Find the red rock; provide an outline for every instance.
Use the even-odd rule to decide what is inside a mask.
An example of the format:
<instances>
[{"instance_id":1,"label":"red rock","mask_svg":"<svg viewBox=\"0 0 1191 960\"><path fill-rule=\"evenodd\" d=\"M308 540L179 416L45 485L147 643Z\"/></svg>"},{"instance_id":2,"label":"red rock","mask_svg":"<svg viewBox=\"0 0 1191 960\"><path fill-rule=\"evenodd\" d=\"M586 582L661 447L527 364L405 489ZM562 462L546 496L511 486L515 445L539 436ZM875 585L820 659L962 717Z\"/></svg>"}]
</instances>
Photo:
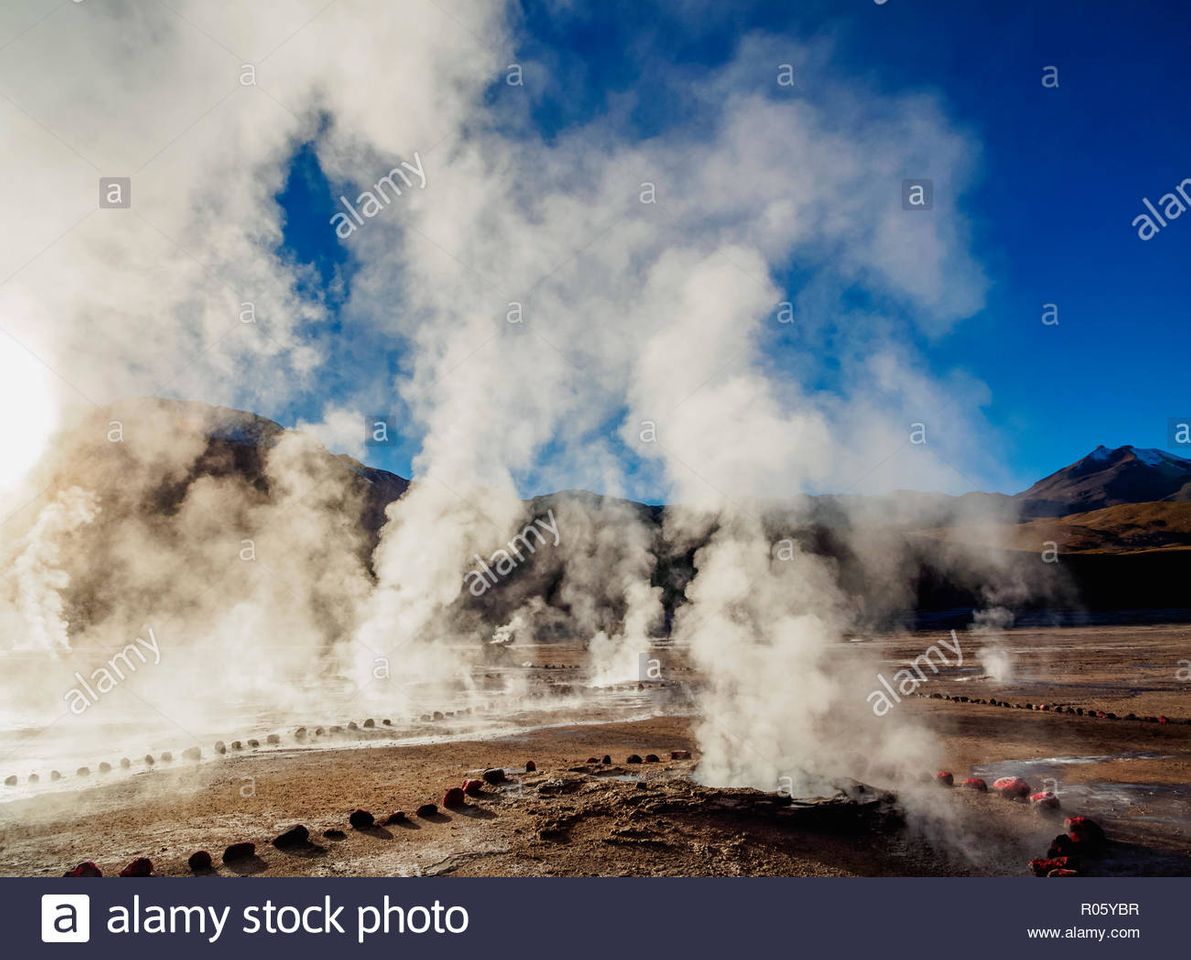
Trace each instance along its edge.
<instances>
[{"instance_id":1,"label":"red rock","mask_svg":"<svg viewBox=\"0 0 1191 960\"><path fill-rule=\"evenodd\" d=\"M104 876L101 870L93 861L86 861L79 864L74 868L64 873L63 877L83 877L96 878Z\"/></svg>"},{"instance_id":2,"label":"red rock","mask_svg":"<svg viewBox=\"0 0 1191 960\"><path fill-rule=\"evenodd\" d=\"M483 787L483 781L479 779L466 779L463 783L461 788L466 795L471 796L478 796L482 793Z\"/></svg>"},{"instance_id":3,"label":"red rock","mask_svg":"<svg viewBox=\"0 0 1191 960\"><path fill-rule=\"evenodd\" d=\"M1049 847L1047 853L1047 857L1072 856L1077 853L1077 844L1065 833L1056 836Z\"/></svg>"},{"instance_id":4,"label":"red rock","mask_svg":"<svg viewBox=\"0 0 1191 960\"><path fill-rule=\"evenodd\" d=\"M1041 791L1029 795L1029 802L1033 808L1045 810L1056 810L1060 809L1060 802L1058 797L1051 791Z\"/></svg>"},{"instance_id":5,"label":"red rock","mask_svg":"<svg viewBox=\"0 0 1191 960\"><path fill-rule=\"evenodd\" d=\"M1069 858L1062 856L1053 858L1041 858L1032 860L1028 863L1035 876L1044 877L1052 870L1069 868Z\"/></svg>"},{"instance_id":6,"label":"red rock","mask_svg":"<svg viewBox=\"0 0 1191 960\"><path fill-rule=\"evenodd\" d=\"M458 787L452 787L447 790L444 795L442 801L442 806L446 808L458 808L464 806L466 802L465 794L462 788Z\"/></svg>"},{"instance_id":7,"label":"red rock","mask_svg":"<svg viewBox=\"0 0 1191 960\"><path fill-rule=\"evenodd\" d=\"M134 859L124 869L120 871L119 876L127 878L139 878L151 876L153 867L151 860L142 857Z\"/></svg>"},{"instance_id":8,"label":"red rock","mask_svg":"<svg viewBox=\"0 0 1191 960\"><path fill-rule=\"evenodd\" d=\"M987 792L988 788L986 781L982 778L976 777L967 777L962 784L963 788L972 789L981 792Z\"/></svg>"},{"instance_id":9,"label":"red rock","mask_svg":"<svg viewBox=\"0 0 1191 960\"><path fill-rule=\"evenodd\" d=\"M1019 777L1003 777L994 781L993 788L1000 796L1010 799L1026 799L1032 791L1028 783Z\"/></svg>"},{"instance_id":10,"label":"red rock","mask_svg":"<svg viewBox=\"0 0 1191 960\"><path fill-rule=\"evenodd\" d=\"M224 863L229 863L249 859L255 855L255 844L250 842L240 842L228 846L223 853L222 859Z\"/></svg>"},{"instance_id":11,"label":"red rock","mask_svg":"<svg viewBox=\"0 0 1191 960\"><path fill-rule=\"evenodd\" d=\"M213 859L210 853L204 850L201 850L196 852L189 857L187 862L190 870L195 873L199 873L211 870L213 865Z\"/></svg>"},{"instance_id":12,"label":"red rock","mask_svg":"<svg viewBox=\"0 0 1191 960\"><path fill-rule=\"evenodd\" d=\"M942 785L952 786L954 782L954 778L952 772L947 770L938 770L935 775L935 780Z\"/></svg>"},{"instance_id":13,"label":"red rock","mask_svg":"<svg viewBox=\"0 0 1191 960\"><path fill-rule=\"evenodd\" d=\"M1069 837L1082 848L1089 849L1096 849L1103 846L1107 839L1103 830L1099 824L1085 816L1075 816L1065 819L1064 825Z\"/></svg>"},{"instance_id":14,"label":"red rock","mask_svg":"<svg viewBox=\"0 0 1191 960\"><path fill-rule=\"evenodd\" d=\"M1166 725L1168 722L1168 718L1164 715L1158 715L1157 722L1162 725Z\"/></svg>"},{"instance_id":15,"label":"red rock","mask_svg":"<svg viewBox=\"0 0 1191 960\"><path fill-rule=\"evenodd\" d=\"M299 849L308 846L310 836L309 829L303 825L299 824L277 836L272 842L275 847L282 850L291 849Z\"/></svg>"}]
</instances>

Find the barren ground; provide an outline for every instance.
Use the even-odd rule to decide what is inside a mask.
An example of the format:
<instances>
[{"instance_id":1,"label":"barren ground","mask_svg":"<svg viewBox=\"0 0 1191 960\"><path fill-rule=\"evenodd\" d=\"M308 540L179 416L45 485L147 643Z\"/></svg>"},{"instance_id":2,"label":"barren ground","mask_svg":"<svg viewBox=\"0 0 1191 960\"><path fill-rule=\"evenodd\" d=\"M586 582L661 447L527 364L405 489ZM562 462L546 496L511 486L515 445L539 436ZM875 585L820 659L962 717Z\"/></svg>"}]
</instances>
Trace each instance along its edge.
<instances>
[{"instance_id":1,"label":"barren ground","mask_svg":"<svg viewBox=\"0 0 1191 960\"><path fill-rule=\"evenodd\" d=\"M149 856L160 875L188 876L187 857L202 848L215 855L217 874L385 876L420 874L543 876L550 875L1028 875L1027 860L1044 855L1062 820L998 797L931 785L930 819L901 817L897 803L879 802L872 789L851 797L871 802L792 807L755 791L724 791L695 786L687 776L699 761L687 716L659 716L631 722L546 728L497 739L413 745L314 749L264 748L190 765L180 762L105 782L93 776L85 789L11 801L0 806L0 874L55 876L82 860L93 860L111 874L136 856ZM997 685L975 669L933 679L899 708L914 711L938 731L942 763L957 776L1021 774L1039 789L1054 782L1067 813L1087 813L1104 823L1114 841L1112 856L1087 872L1191 875L1191 723L1191 690L1177 678L1178 660L1191 657L1191 627L1014 630L1004 643L1013 651L1015 679ZM414 808L491 766L507 768L508 783L487 786L464 807L421 819ZM892 668L917 655L941 634L873 639ZM1165 717L1167 724L1024 709L1025 703ZM410 815L405 823L357 832L347 825L348 814L361 807L382 820L397 809ZM287 853L270 846L271 838L297 823L310 827L313 845ZM258 857L231 867L218 862L225 845L244 840L256 842ZM1016 708L929 698L930 694L1010 701ZM628 754L659 755L658 763L625 764ZM692 760L670 760L671 751L692 750ZM327 839L323 830L343 829L344 839ZM586 763L608 754L612 765Z\"/></svg>"}]
</instances>

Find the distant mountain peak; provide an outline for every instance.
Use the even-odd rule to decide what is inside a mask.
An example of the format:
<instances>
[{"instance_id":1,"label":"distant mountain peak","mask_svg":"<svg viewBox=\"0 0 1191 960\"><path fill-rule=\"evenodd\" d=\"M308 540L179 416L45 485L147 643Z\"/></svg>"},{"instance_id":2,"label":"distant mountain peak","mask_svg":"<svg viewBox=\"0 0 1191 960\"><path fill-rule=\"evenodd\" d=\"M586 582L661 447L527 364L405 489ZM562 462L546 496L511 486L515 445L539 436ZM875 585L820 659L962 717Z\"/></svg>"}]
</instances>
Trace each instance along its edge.
<instances>
[{"instance_id":1,"label":"distant mountain peak","mask_svg":"<svg viewBox=\"0 0 1191 960\"><path fill-rule=\"evenodd\" d=\"M1124 503L1139 503L1184 499L1191 486L1191 461L1157 448L1139 448L1129 445L1112 448L1100 444L1085 457L1037 482L1016 497L1025 503L1027 515L1056 516L1098 509Z\"/></svg>"},{"instance_id":2,"label":"distant mountain peak","mask_svg":"<svg viewBox=\"0 0 1191 960\"><path fill-rule=\"evenodd\" d=\"M1191 465L1191 460L1158 448L1139 448L1132 445L1124 445L1113 449L1101 444L1079 462L1110 462L1131 457L1153 467L1168 465Z\"/></svg>"}]
</instances>

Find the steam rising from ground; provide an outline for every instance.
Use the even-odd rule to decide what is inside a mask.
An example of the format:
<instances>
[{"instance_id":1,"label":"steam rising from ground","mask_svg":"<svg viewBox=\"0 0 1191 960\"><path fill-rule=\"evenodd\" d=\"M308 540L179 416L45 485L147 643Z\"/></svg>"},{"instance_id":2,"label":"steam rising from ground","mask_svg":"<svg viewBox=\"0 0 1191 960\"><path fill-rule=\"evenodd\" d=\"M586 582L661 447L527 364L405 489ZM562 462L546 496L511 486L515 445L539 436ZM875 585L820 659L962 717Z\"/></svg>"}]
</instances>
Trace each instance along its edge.
<instances>
[{"instance_id":1,"label":"steam rising from ground","mask_svg":"<svg viewBox=\"0 0 1191 960\"><path fill-rule=\"evenodd\" d=\"M40 58L39 86L17 85L26 112L0 105L5 138L25 145L5 160L3 206L17 220L32 196L54 198L49 210L28 211L34 232L4 239L0 324L57 374L66 424L48 458L4 504L3 650L32 667L4 673L3 700L25 719L62 714L63 684L155 626L164 657L94 708L107 723L148 715L185 733L230 723L237 710L304 719L356 703L402 710L428 694L454 703L476 696L475 672L512 643L565 632L588 645L593 683L623 680L664 635L655 528L627 504L576 501L560 507L561 542L507 581L516 602L495 620L466 600L464 574L532 518L517 491L583 487L617 495L649 481L665 494L664 546L697 553L672 632L701 671L699 738L706 780L773 787L783 777L806 784L923 763L930 744L901 719L878 722L864 706L873 668L837 651L858 613L828 562L802 549L776 559L765 505L811 490L952 489L956 468L986 474L992 457L976 446L984 389L960 375L934 382L908 345L978 310L985 282L967 252L956 203L971 172L973 148L927 97L889 98L833 72L830 48L748 37L730 63L689 82L693 122L640 141L613 115L562 131L549 143L526 129L533 91L499 90L515 50L515 19L502 3L426 5L397 14L384 2L289 3L285 16L194 0L173 5L69 4L0 58L0 78L17 76L27 58ZM290 156L310 141L330 179L351 195L418 151L428 177L346 241L359 268L336 325L325 324L334 296L308 294L309 272L277 253L282 214L275 200ZM142 402L122 413L105 405L133 394L168 394L262 410L318 395L334 365L363 370L374 346L401 345L406 361L395 380L362 377L349 398L328 398L310 433L269 437L254 481L245 481L234 435L212 452L207 439L227 422ZM420 447L409 492L391 505L374 553L359 522L365 504L351 465L326 456L311 435L360 452L346 425L374 410L399 410ZM905 592L902 558L858 515L854 539L882 590ZM133 171L133 210L92 212L96 170ZM900 210L904 176L933 176L937 207L928 218ZM795 338L792 369L773 370L766 349L777 337ZM813 93L776 87L778 64L795 61ZM956 562L997 574L986 548L965 547ZM773 280L794 264L807 278L790 294ZM838 387L824 392L818 376L829 355L838 367ZM925 421L931 442L910 447L911 424ZM798 323L779 327L774 316L787 299ZM242 62L256 63L258 87L241 85ZM860 289L873 305L859 309L843 292ZM626 476L626 450L645 467Z\"/></svg>"}]
</instances>

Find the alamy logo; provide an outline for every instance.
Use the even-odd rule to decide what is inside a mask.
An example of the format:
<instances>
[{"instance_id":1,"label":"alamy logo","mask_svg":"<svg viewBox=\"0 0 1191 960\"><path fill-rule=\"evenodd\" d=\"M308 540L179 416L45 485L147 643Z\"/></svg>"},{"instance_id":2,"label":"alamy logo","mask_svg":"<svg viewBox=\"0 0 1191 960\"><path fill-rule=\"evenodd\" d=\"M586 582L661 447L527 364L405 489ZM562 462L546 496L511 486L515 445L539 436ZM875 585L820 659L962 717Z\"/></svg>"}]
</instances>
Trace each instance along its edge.
<instances>
[{"instance_id":1,"label":"alamy logo","mask_svg":"<svg viewBox=\"0 0 1191 960\"><path fill-rule=\"evenodd\" d=\"M44 894L41 903L41 941L47 943L87 943L90 939L90 903L89 896L84 894Z\"/></svg>"}]
</instances>

